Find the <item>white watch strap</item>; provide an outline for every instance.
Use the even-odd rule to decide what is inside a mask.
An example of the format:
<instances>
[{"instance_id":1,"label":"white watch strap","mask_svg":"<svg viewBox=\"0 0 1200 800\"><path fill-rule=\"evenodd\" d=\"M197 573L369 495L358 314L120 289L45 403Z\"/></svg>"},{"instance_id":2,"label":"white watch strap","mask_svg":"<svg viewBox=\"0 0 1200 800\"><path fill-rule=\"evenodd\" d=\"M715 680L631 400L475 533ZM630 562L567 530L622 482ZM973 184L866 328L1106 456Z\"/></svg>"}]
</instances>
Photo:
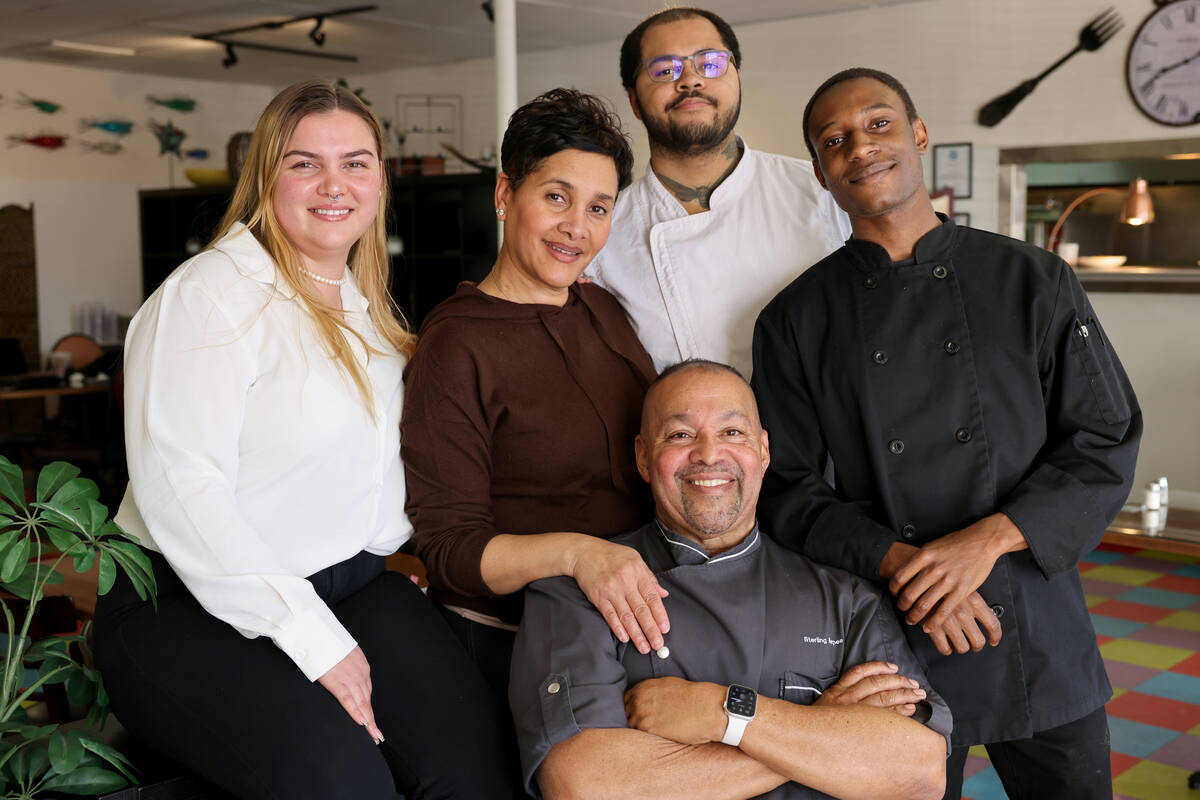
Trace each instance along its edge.
<instances>
[{"instance_id":1,"label":"white watch strap","mask_svg":"<svg viewBox=\"0 0 1200 800\"><path fill-rule=\"evenodd\" d=\"M727 726L724 735L722 739L722 743L735 747L739 746L742 739L749 720L743 718L727 715Z\"/></svg>"}]
</instances>

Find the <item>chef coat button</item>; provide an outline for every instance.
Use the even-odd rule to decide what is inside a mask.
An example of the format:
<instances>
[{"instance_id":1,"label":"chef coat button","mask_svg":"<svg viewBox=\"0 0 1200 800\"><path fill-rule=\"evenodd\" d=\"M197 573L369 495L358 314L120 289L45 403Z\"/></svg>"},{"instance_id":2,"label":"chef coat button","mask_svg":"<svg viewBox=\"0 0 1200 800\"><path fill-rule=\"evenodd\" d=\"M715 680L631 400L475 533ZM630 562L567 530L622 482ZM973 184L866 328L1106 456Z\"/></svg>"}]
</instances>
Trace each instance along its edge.
<instances>
[{"instance_id":1,"label":"chef coat button","mask_svg":"<svg viewBox=\"0 0 1200 800\"><path fill-rule=\"evenodd\" d=\"M898 439L889 440L888 447L891 453L898 455L904 451L905 446L903 441Z\"/></svg>"},{"instance_id":2,"label":"chef coat button","mask_svg":"<svg viewBox=\"0 0 1200 800\"><path fill-rule=\"evenodd\" d=\"M911 524L907 524L902 527L901 532L901 536L905 539L911 539L915 536L916 528Z\"/></svg>"},{"instance_id":3,"label":"chef coat button","mask_svg":"<svg viewBox=\"0 0 1200 800\"><path fill-rule=\"evenodd\" d=\"M867 289L873 289L877 287L878 283L876 276L870 275L864 279L863 284Z\"/></svg>"},{"instance_id":4,"label":"chef coat button","mask_svg":"<svg viewBox=\"0 0 1200 800\"><path fill-rule=\"evenodd\" d=\"M992 610L995 616L999 618L1003 616L1005 610L1002 605L997 604L997 605L992 606Z\"/></svg>"},{"instance_id":5,"label":"chef coat button","mask_svg":"<svg viewBox=\"0 0 1200 800\"><path fill-rule=\"evenodd\" d=\"M939 264L934 267L932 271L933 277L937 279L943 279L947 276L948 272L944 266Z\"/></svg>"},{"instance_id":6,"label":"chef coat button","mask_svg":"<svg viewBox=\"0 0 1200 800\"><path fill-rule=\"evenodd\" d=\"M872 353L872 360L877 364L882 365L886 364L888 360L888 356L886 352L882 350L877 350Z\"/></svg>"},{"instance_id":7,"label":"chef coat button","mask_svg":"<svg viewBox=\"0 0 1200 800\"><path fill-rule=\"evenodd\" d=\"M958 442L962 443L966 443L970 441L972 437L971 431L965 427L961 427L955 433L955 437Z\"/></svg>"},{"instance_id":8,"label":"chef coat button","mask_svg":"<svg viewBox=\"0 0 1200 800\"><path fill-rule=\"evenodd\" d=\"M952 338L947 338L943 345L945 352L952 355L960 351L960 344Z\"/></svg>"},{"instance_id":9,"label":"chef coat button","mask_svg":"<svg viewBox=\"0 0 1200 800\"><path fill-rule=\"evenodd\" d=\"M557 682L551 682L547 687L547 692L552 695L557 693L561 690L561 685Z\"/></svg>"}]
</instances>

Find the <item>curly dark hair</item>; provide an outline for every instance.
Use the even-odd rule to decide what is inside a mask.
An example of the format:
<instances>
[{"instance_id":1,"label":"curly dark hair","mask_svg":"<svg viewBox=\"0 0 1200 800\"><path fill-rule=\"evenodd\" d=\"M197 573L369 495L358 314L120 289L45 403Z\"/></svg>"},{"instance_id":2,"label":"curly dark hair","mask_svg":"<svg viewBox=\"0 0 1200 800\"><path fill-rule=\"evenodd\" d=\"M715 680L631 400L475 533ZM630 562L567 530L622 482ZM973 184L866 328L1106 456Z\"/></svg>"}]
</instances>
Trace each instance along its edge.
<instances>
[{"instance_id":1,"label":"curly dark hair","mask_svg":"<svg viewBox=\"0 0 1200 800\"><path fill-rule=\"evenodd\" d=\"M724 47L732 53L732 60L735 67L741 70L742 58L739 43L730 25L719 16L708 10L690 7L674 7L659 12L645 19L627 35L621 46L619 68L623 87L629 89L635 85L637 70L643 58L641 52L643 35L650 27L693 17L701 17L712 23L718 32Z\"/></svg>"},{"instance_id":2,"label":"curly dark hair","mask_svg":"<svg viewBox=\"0 0 1200 800\"><path fill-rule=\"evenodd\" d=\"M861 78L872 78L896 92L904 105L906 115L910 124L919 117L908 90L892 75L872 68L856 67L840 71L823 82L812 95L803 111L802 124L803 138L812 158L817 159L815 147L809 137L809 125L811 113L817 99L829 89L843 82Z\"/></svg>"},{"instance_id":3,"label":"curly dark hair","mask_svg":"<svg viewBox=\"0 0 1200 800\"><path fill-rule=\"evenodd\" d=\"M544 93L516 110L510 117L501 145L501 167L514 189L549 157L562 150L573 149L610 156L613 160L618 174L618 191L631 183L633 156L628 138L624 132L619 118L601 99L574 89L558 88Z\"/></svg>"}]
</instances>

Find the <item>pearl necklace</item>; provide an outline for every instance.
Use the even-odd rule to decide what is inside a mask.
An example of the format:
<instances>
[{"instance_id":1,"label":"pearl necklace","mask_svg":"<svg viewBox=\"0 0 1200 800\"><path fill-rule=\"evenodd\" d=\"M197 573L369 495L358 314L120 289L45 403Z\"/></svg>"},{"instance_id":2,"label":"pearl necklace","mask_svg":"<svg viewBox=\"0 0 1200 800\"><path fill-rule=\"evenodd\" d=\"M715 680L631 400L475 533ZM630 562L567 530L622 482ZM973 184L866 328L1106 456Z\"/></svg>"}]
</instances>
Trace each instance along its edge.
<instances>
[{"instance_id":1,"label":"pearl necklace","mask_svg":"<svg viewBox=\"0 0 1200 800\"><path fill-rule=\"evenodd\" d=\"M300 267L301 272L316 281L330 285L339 287L345 284L347 279L345 275L339 279L333 279L322 276L312 272L303 267Z\"/></svg>"}]
</instances>

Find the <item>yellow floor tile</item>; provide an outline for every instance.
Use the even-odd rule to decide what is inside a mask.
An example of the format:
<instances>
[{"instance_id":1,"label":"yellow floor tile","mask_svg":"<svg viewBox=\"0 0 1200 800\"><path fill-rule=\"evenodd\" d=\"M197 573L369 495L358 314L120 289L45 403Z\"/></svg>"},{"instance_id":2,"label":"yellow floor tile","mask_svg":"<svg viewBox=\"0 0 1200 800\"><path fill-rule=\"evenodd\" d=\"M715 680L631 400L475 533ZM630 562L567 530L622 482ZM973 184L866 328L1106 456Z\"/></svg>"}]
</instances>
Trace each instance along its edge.
<instances>
[{"instance_id":1,"label":"yellow floor tile","mask_svg":"<svg viewBox=\"0 0 1200 800\"><path fill-rule=\"evenodd\" d=\"M1187 779L1190 774L1189 770L1150 761L1143 761L1136 764L1114 779L1113 784L1115 792L1140 800L1195 800L1197 793L1190 790L1187 785Z\"/></svg>"},{"instance_id":2,"label":"yellow floor tile","mask_svg":"<svg viewBox=\"0 0 1200 800\"><path fill-rule=\"evenodd\" d=\"M1140 557L1180 563L1193 563L1198 559L1194 556L1176 553L1172 553L1154 550L1141 550L1132 554Z\"/></svg>"},{"instance_id":3,"label":"yellow floor tile","mask_svg":"<svg viewBox=\"0 0 1200 800\"><path fill-rule=\"evenodd\" d=\"M1113 687L1113 694L1112 699L1116 699L1125 693L1130 690L1124 688L1118 687Z\"/></svg>"},{"instance_id":4,"label":"yellow floor tile","mask_svg":"<svg viewBox=\"0 0 1200 800\"><path fill-rule=\"evenodd\" d=\"M1124 639L1117 639L1101 646L1100 650L1104 658L1109 658L1128 663L1164 670L1168 669L1192 655L1194 651Z\"/></svg>"},{"instance_id":5,"label":"yellow floor tile","mask_svg":"<svg viewBox=\"0 0 1200 800\"><path fill-rule=\"evenodd\" d=\"M1164 626L1191 631L1200 631L1200 613L1189 611L1178 611L1158 621L1156 625Z\"/></svg>"},{"instance_id":6,"label":"yellow floor tile","mask_svg":"<svg viewBox=\"0 0 1200 800\"><path fill-rule=\"evenodd\" d=\"M1102 565L1086 572L1086 578L1124 584L1132 586L1141 586L1157 578L1161 577L1162 573L1110 565Z\"/></svg>"},{"instance_id":7,"label":"yellow floor tile","mask_svg":"<svg viewBox=\"0 0 1200 800\"><path fill-rule=\"evenodd\" d=\"M1196 736L1200 736L1200 723L1186 732L1190 735Z\"/></svg>"},{"instance_id":8,"label":"yellow floor tile","mask_svg":"<svg viewBox=\"0 0 1200 800\"><path fill-rule=\"evenodd\" d=\"M1089 609L1096 605L1107 601L1109 598L1101 596L1091 595L1085 594L1085 599L1086 605Z\"/></svg>"},{"instance_id":9,"label":"yellow floor tile","mask_svg":"<svg viewBox=\"0 0 1200 800\"><path fill-rule=\"evenodd\" d=\"M985 746L983 745L974 745L969 748L969 754L984 758L988 758Z\"/></svg>"}]
</instances>

